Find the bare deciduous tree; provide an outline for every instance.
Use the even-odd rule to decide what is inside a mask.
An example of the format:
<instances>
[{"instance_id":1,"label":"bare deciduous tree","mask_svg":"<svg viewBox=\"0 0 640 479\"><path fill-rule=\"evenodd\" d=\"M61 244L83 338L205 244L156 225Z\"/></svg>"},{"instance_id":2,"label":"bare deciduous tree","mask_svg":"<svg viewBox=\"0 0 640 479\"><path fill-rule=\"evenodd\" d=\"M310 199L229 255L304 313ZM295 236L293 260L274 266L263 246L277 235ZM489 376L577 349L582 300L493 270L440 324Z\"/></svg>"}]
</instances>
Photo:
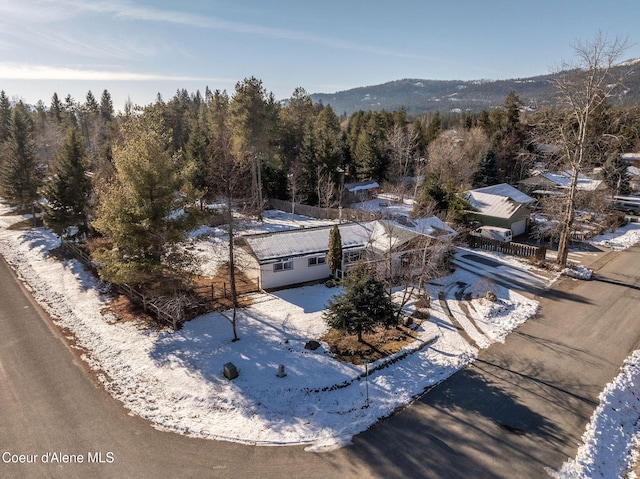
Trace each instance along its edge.
<instances>
[{"instance_id":1,"label":"bare deciduous tree","mask_svg":"<svg viewBox=\"0 0 640 479\"><path fill-rule=\"evenodd\" d=\"M322 173L320 166L317 169L317 183L316 188L319 206L323 208L329 208L335 206L337 203L337 189L334 180L328 172Z\"/></svg>"},{"instance_id":2,"label":"bare deciduous tree","mask_svg":"<svg viewBox=\"0 0 640 479\"><path fill-rule=\"evenodd\" d=\"M479 155L486 153L490 146L490 141L482 129L478 128L460 131L449 130L439 135L428 147L429 159L426 168L427 173L434 173L443 185L447 184L460 185L464 187L469 186Z\"/></svg>"},{"instance_id":3,"label":"bare deciduous tree","mask_svg":"<svg viewBox=\"0 0 640 479\"><path fill-rule=\"evenodd\" d=\"M556 71L555 86L561 100L563 110L560 115L547 114L540 125L544 142L558 146L559 166L570 174L570 182L561 201L562 210L559 219L559 239L557 263L563 267L567 264L570 237L575 218L577 196L580 175L600 157L602 143L611 140L605 125L597 125L597 118L609 99L622 91L624 81L629 72L626 68L614 68L627 47L627 40L618 38L611 41L599 33L592 41L575 44L576 61L570 62L563 62Z\"/></svg>"}]
</instances>

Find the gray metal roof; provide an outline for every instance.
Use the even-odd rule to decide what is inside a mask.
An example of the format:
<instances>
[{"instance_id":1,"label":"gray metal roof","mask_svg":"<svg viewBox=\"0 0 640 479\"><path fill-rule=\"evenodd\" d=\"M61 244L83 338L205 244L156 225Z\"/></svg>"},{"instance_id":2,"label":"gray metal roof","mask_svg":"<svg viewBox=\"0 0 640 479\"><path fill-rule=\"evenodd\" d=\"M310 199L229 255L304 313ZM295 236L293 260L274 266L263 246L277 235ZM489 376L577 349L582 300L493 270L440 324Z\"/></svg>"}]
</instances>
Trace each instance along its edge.
<instances>
[{"instance_id":1,"label":"gray metal roof","mask_svg":"<svg viewBox=\"0 0 640 479\"><path fill-rule=\"evenodd\" d=\"M469 191L469 193L480 193L496 195L506 197L516 202L524 204L532 203L536 200L516 188L506 183L500 183L502 184L493 185Z\"/></svg>"},{"instance_id":2,"label":"gray metal roof","mask_svg":"<svg viewBox=\"0 0 640 479\"><path fill-rule=\"evenodd\" d=\"M244 239L260 263L267 263L271 261L278 261L284 259L328 252L329 236L332 226L327 226L292 230L245 236ZM374 225L373 221L366 223L346 223L339 226L343 249L347 249L366 246L370 239Z\"/></svg>"},{"instance_id":3,"label":"gray metal roof","mask_svg":"<svg viewBox=\"0 0 640 479\"><path fill-rule=\"evenodd\" d=\"M469 191L467 194L467 199L473 208L477 209L477 212L483 215L507 219L511 218L516 211L523 206L522 204L514 201L507 197L473 191Z\"/></svg>"}]
</instances>

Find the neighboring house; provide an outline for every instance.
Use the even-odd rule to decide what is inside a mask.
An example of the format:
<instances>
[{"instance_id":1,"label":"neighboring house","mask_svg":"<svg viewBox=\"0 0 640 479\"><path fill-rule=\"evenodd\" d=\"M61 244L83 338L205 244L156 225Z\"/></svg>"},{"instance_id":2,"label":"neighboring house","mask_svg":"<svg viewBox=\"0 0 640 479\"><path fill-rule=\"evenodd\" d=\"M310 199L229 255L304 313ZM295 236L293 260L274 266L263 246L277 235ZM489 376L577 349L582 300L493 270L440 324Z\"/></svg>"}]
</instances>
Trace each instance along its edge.
<instances>
[{"instance_id":1,"label":"neighboring house","mask_svg":"<svg viewBox=\"0 0 640 479\"><path fill-rule=\"evenodd\" d=\"M479 221L482 225L499 227L511 229L514 237L527 231L530 213L530 206L535 200L521 191L505 183L468 191L464 194L475 211L470 212L471 217Z\"/></svg>"},{"instance_id":2,"label":"neighboring house","mask_svg":"<svg viewBox=\"0 0 640 479\"><path fill-rule=\"evenodd\" d=\"M570 186L572 171L568 170L566 171L542 173L542 176L554 183L558 189L566 189ZM594 179L581 173L578 174L577 190L582 191L594 191L606 188L606 184L600 179Z\"/></svg>"},{"instance_id":3,"label":"neighboring house","mask_svg":"<svg viewBox=\"0 0 640 479\"><path fill-rule=\"evenodd\" d=\"M640 167L640 153L625 153L621 155L621 157L622 161L626 163L627 165L631 166Z\"/></svg>"},{"instance_id":4,"label":"neighboring house","mask_svg":"<svg viewBox=\"0 0 640 479\"><path fill-rule=\"evenodd\" d=\"M518 189L528 195L538 197L546 196L557 190L557 184L553 181L547 178L541 174L537 174L518 182Z\"/></svg>"},{"instance_id":5,"label":"neighboring house","mask_svg":"<svg viewBox=\"0 0 640 479\"><path fill-rule=\"evenodd\" d=\"M630 187L633 192L640 192L640 168L636 166L628 166L627 169L627 173L629 177L629 181Z\"/></svg>"},{"instance_id":6,"label":"neighboring house","mask_svg":"<svg viewBox=\"0 0 640 479\"><path fill-rule=\"evenodd\" d=\"M533 195L537 197L546 196L556 193L569 188L572 174L571 170L566 171L550 172L544 172L521 181L518 184L519 189L527 194ZM606 184L600 179L593 179L581 173L578 176L577 191L591 191L602 190L606 188Z\"/></svg>"},{"instance_id":7,"label":"neighboring house","mask_svg":"<svg viewBox=\"0 0 640 479\"><path fill-rule=\"evenodd\" d=\"M330 231L332 226L317 227L244 236L250 255L254 259L252 267L258 275L261 289L269 289L280 288L312 281L328 279L331 274L327 259ZM456 232L436 218L413 221L408 227L391 221L379 220L362 223L344 223L339 225L342 243L343 254L342 267L338 273L339 277L359 260L377 261L392 254L394 263L401 261L400 257L418 243L416 238L425 237L442 239L454 237Z\"/></svg>"},{"instance_id":8,"label":"neighboring house","mask_svg":"<svg viewBox=\"0 0 640 479\"><path fill-rule=\"evenodd\" d=\"M344 188L347 193L347 199L349 203L364 201L368 199L372 196L372 192L380 186L376 181L371 180L369 181L358 182L348 183L344 184Z\"/></svg>"}]
</instances>

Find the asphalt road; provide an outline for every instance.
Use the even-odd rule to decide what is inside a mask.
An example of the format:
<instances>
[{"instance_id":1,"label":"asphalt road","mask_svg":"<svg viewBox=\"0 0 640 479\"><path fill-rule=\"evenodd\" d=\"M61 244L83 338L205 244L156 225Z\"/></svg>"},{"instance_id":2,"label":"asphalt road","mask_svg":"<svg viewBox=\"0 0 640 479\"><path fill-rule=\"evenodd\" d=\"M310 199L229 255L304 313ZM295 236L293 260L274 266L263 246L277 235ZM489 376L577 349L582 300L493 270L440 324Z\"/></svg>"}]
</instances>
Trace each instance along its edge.
<instances>
[{"instance_id":1,"label":"asphalt road","mask_svg":"<svg viewBox=\"0 0 640 479\"><path fill-rule=\"evenodd\" d=\"M640 247L623 252L611 252L599 259L597 279L589 282L565 279L539 299L542 313L525 323L502 344L496 344L481 353L476 362L422 396L419 400L357 436L352 446L323 454L308 453L301 447L259 447L194 439L153 429L146 421L132 416L100 387L59 331L27 296L0 258L0 478L110 478L183 477L242 478L351 477L542 478L546 467L556 469L569 457L574 457L582 434L603 387L615 377L626 356L640 345L640 322L636 321L640 286L637 267L640 263ZM75 463L50 462L54 452L56 459L83 460ZM49 462L43 462L43 455L49 453Z\"/></svg>"}]
</instances>

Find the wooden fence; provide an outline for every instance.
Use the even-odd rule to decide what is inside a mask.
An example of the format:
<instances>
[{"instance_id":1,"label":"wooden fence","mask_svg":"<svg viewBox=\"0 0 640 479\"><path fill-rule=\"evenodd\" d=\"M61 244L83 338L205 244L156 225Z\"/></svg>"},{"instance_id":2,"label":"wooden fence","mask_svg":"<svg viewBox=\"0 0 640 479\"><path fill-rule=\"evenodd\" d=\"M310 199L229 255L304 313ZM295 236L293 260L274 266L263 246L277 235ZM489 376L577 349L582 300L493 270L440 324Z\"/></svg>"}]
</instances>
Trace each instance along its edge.
<instances>
[{"instance_id":1,"label":"wooden fence","mask_svg":"<svg viewBox=\"0 0 640 479\"><path fill-rule=\"evenodd\" d=\"M175 330L179 329L184 321L169 313L166 309L159 305L152 299L144 295L129 285L124 284L120 285L116 284L110 284L110 286L120 293L126 296L133 302L142 306L143 310L156 318L159 322L169 325ZM77 259L84 265L92 271L97 274L98 268L89 255L79 247L72 243L63 240L61 243L63 249Z\"/></svg>"},{"instance_id":2,"label":"wooden fence","mask_svg":"<svg viewBox=\"0 0 640 479\"><path fill-rule=\"evenodd\" d=\"M492 239L469 235L468 240L470 247L505 253L510 255L522 257L532 257L539 260L544 260L546 256L546 247L542 246L536 246L512 242L502 242Z\"/></svg>"},{"instance_id":3,"label":"wooden fence","mask_svg":"<svg viewBox=\"0 0 640 479\"><path fill-rule=\"evenodd\" d=\"M80 261L84 265L96 274L98 269L97 265L93 261L89 254L88 254L75 244L62 240L61 243L62 249Z\"/></svg>"},{"instance_id":4,"label":"wooden fence","mask_svg":"<svg viewBox=\"0 0 640 479\"><path fill-rule=\"evenodd\" d=\"M223 298L230 299L231 293L230 284L226 282L218 284L211 283L213 284L206 286L197 286L193 288L193 291L201 297L210 301L214 301ZM249 280L244 280L236 278L236 294L241 295L258 292L260 291L259 283Z\"/></svg>"}]
</instances>

